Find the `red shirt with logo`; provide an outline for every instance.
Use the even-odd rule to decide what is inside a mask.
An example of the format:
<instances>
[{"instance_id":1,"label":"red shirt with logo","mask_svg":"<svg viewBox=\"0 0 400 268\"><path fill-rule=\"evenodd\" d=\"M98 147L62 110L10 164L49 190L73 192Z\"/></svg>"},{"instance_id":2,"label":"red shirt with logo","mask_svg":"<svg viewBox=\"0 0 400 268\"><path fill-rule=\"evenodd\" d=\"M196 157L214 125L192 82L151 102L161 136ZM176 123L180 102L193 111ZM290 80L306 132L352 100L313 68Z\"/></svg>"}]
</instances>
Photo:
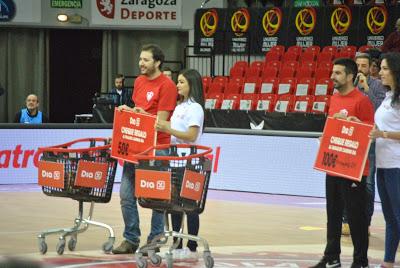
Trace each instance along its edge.
<instances>
[{"instance_id":1,"label":"red shirt with logo","mask_svg":"<svg viewBox=\"0 0 400 268\"><path fill-rule=\"evenodd\" d=\"M177 90L175 85L173 81L162 73L156 78L151 80L147 76L143 75L137 77L134 84L134 88L133 92L132 99L135 104L135 107L139 107L144 109L147 112L156 116L158 111L165 111L170 112L170 117L176 105L177 95ZM163 132L157 132L157 144L170 144L170 135Z\"/></svg>"},{"instance_id":2,"label":"red shirt with logo","mask_svg":"<svg viewBox=\"0 0 400 268\"><path fill-rule=\"evenodd\" d=\"M374 124L374 108L372 103L369 98L360 91L358 89L354 88L351 92L344 96L336 93L331 97L329 110L328 115L332 116L337 113L341 113L348 117L351 116L355 116L364 123L369 124ZM363 176L367 176L369 173L369 161L367 160L363 173Z\"/></svg>"}]
</instances>

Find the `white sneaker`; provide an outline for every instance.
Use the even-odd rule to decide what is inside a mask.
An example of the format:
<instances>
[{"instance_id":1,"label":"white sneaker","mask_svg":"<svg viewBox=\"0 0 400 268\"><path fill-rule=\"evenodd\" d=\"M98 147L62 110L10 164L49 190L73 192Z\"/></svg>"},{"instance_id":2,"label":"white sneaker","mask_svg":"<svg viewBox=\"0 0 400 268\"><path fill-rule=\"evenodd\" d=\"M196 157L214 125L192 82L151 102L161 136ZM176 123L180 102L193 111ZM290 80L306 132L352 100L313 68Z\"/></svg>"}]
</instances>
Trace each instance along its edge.
<instances>
[{"instance_id":1,"label":"white sneaker","mask_svg":"<svg viewBox=\"0 0 400 268\"><path fill-rule=\"evenodd\" d=\"M192 251L188 248L185 248L182 253L181 258L185 260L197 261L199 259L199 255L197 251Z\"/></svg>"},{"instance_id":2,"label":"white sneaker","mask_svg":"<svg viewBox=\"0 0 400 268\"><path fill-rule=\"evenodd\" d=\"M184 255L184 249L175 249L172 251L173 257L173 259L177 260L181 260L183 255Z\"/></svg>"}]
</instances>

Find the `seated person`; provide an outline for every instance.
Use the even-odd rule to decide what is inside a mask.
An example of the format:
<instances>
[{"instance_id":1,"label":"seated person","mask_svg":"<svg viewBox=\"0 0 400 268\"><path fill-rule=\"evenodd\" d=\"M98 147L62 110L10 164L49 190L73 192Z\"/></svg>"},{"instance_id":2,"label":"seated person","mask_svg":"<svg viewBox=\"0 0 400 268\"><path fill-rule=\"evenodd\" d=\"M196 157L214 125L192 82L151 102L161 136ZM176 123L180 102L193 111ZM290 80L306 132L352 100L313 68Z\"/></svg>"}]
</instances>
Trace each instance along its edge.
<instances>
[{"instance_id":1,"label":"seated person","mask_svg":"<svg viewBox=\"0 0 400 268\"><path fill-rule=\"evenodd\" d=\"M110 93L115 94L111 96L114 101L114 104L117 106L125 105L129 106L133 106L131 101L132 97L132 91L127 88L124 87L124 82L125 78L122 74L118 74L115 79L115 87L111 89Z\"/></svg>"},{"instance_id":2,"label":"seated person","mask_svg":"<svg viewBox=\"0 0 400 268\"><path fill-rule=\"evenodd\" d=\"M40 111L39 110L39 101L37 95L33 94L31 94L27 96L26 101L26 108L21 109L16 115L14 121L14 123L20 123L35 124L48 123L49 121L47 117Z\"/></svg>"}]
</instances>

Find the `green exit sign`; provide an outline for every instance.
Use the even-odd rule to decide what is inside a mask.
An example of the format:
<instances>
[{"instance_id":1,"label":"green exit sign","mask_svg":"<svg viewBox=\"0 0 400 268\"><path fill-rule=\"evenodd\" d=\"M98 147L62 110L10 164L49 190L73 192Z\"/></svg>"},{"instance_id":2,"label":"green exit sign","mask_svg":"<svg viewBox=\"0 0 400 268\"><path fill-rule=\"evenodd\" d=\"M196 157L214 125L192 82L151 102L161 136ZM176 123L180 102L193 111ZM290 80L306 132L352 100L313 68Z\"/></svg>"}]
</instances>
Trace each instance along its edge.
<instances>
[{"instance_id":1,"label":"green exit sign","mask_svg":"<svg viewBox=\"0 0 400 268\"><path fill-rule=\"evenodd\" d=\"M50 0L51 2L51 8L82 8L82 0Z\"/></svg>"}]
</instances>

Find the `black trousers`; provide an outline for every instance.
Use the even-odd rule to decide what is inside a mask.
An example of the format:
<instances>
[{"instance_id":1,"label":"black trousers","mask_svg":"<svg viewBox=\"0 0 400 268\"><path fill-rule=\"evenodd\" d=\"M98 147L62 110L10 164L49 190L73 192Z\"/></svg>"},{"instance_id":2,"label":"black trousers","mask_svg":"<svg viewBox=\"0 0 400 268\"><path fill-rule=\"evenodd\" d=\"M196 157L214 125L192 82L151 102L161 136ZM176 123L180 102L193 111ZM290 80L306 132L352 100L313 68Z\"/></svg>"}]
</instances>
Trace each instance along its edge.
<instances>
[{"instance_id":1,"label":"black trousers","mask_svg":"<svg viewBox=\"0 0 400 268\"><path fill-rule=\"evenodd\" d=\"M197 213L188 213L186 214L187 218L187 233L191 235L197 236L199 231L199 214ZM181 226L182 218L182 213L173 213L171 214L172 222L172 226L174 231L179 232ZM191 241L190 239L187 243L187 247L192 251L196 251L198 245L196 241ZM181 241L177 248L182 248L182 239ZM176 240L175 238L174 241Z\"/></svg>"},{"instance_id":2,"label":"black trousers","mask_svg":"<svg viewBox=\"0 0 400 268\"><path fill-rule=\"evenodd\" d=\"M326 175L326 189L327 229L327 242L324 254L328 260L333 260L340 259L341 248L340 244L343 212L345 205L348 213L348 220L354 249L353 256L353 263L363 266L368 266L368 260L367 255L369 243L368 230L368 216L366 210L367 200L366 181L366 177L363 175L361 182L356 182L340 177Z\"/></svg>"}]
</instances>

